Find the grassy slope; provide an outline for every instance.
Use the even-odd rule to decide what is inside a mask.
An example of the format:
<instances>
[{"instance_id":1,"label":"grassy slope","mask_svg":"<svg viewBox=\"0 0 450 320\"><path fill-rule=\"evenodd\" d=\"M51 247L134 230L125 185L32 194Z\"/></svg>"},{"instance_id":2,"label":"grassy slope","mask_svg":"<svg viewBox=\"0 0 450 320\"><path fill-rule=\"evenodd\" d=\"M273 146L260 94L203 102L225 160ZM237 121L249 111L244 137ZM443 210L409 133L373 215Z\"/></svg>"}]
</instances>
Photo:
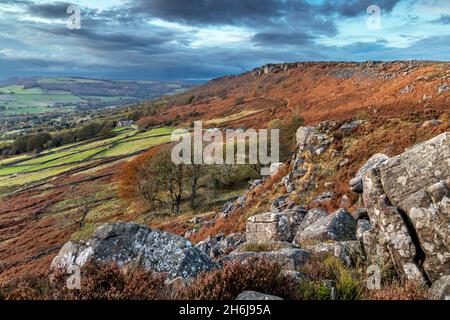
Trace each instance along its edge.
<instances>
[{"instance_id":1,"label":"grassy slope","mask_svg":"<svg viewBox=\"0 0 450 320\"><path fill-rule=\"evenodd\" d=\"M97 160L104 160L110 157L124 156L145 150L153 146L170 141L170 134L173 129L165 128L160 128L149 131L141 132L135 129L127 129L119 131L116 136L108 139L94 141L84 144L78 143L49 150L41 154L35 155L24 155L4 160L0 164L0 177L5 178L0 180L0 187L11 186L17 186L31 182L38 181L43 177L48 178L74 168L81 164L85 165L93 163Z\"/></svg>"}]
</instances>

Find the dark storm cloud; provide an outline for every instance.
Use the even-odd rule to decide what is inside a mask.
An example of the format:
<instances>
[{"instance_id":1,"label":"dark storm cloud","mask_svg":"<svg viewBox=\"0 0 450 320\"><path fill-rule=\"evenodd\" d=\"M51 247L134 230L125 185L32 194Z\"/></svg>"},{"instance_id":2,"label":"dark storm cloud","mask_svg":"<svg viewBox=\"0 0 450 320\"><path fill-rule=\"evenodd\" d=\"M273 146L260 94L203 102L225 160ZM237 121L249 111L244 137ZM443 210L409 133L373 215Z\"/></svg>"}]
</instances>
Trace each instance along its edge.
<instances>
[{"instance_id":1,"label":"dark storm cloud","mask_svg":"<svg viewBox=\"0 0 450 320\"><path fill-rule=\"evenodd\" d=\"M386 13L391 12L394 8L402 0L379 0L375 1L371 0L351 0L341 1L327 0L324 4L320 6L320 10L323 14L327 15L331 15L336 14L343 17L354 17L368 14L367 13L367 8L371 5L378 5L382 11L382 13Z\"/></svg>"},{"instance_id":2,"label":"dark storm cloud","mask_svg":"<svg viewBox=\"0 0 450 320\"><path fill-rule=\"evenodd\" d=\"M72 4L65 2L55 2L57 3L47 4L38 4L32 3L28 4L27 9L27 11L31 14L44 18L63 18L67 16L66 9Z\"/></svg>"},{"instance_id":3,"label":"dark storm cloud","mask_svg":"<svg viewBox=\"0 0 450 320\"><path fill-rule=\"evenodd\" d=\"M252 41L257 44L264 45L278 45L282 44L284 45L288 44L295 45L301 45L312 44L314 37L306 33L294 33L272 32L266 32L264 33L259 33L253 36Z\"/></svg>"},{"instance_id":4,"label":"dark storm cloud","mask_svg":"<svg viewBox=\"0 0 450 320\"><path fill-rule=\"evenodd\" d=\"M50 35L57 36L68 43L72 40L76 42L72 44L81 47L86 47L100 51L105 50L123 51L138 50L147 53L161 53L167 51L161 47L162 45L174 39L175 35L171 32L155 32L150 35L132 35L128 33L114 32L100 32L85 28L78 30L70 30L64 27L57 27L55 28L36 28L36 30Z\"/></svg>"},{"instance_id":5,"label":"dark storm cloud","mask_svg":"<svg viewBox=\"0 0 450 320\"><path fill-rule=\"evenodd\" d=\"M430 21L435 24L448 25L450 24L450 15L441 15L441 17L437 19Z\"/></svg>"},{"instance_id":6,"label":"dark storm cloud","mask_svg":"<svg viewBox=\"0 0 450 320\"><path fill-rule=\"evenodd\" d=\"M380 0L376 1L368 0L355 0L337 1L327 0L321 4L313 4L304 0L229 0L225 1L211 0L173 0L169 1L165 0L133 0L130 10L136 14L145 14L167 20L210 25L222 25L226 24L245 25L258 25L266 23L290 23L286 19L293 13L302 13L304 17L308 17L307 21L314 21L318 16L327 17L336 16L349 17L354 17L367 14L367 8L372 4L378 5L384 13L391 12L393 9L401 0Z\"/></svg>"},{"instance_id":7,"label":"dark storm cloud","mask_svg":"<svg viewBox=\"0 0 450 320\"><path fill-rule=\"evenodd\" d=\"M285 12L285 5L282 1L272 0L229 0L225 1L209 0L173 0L169 1L165 0L134 0L131 11L138 14L144 13L156 17L173 21L179 21L200 24L207 24L211 25L224 24L249 24L266 22L272 19L281 18Z\"/></svg>"}]
</instances>

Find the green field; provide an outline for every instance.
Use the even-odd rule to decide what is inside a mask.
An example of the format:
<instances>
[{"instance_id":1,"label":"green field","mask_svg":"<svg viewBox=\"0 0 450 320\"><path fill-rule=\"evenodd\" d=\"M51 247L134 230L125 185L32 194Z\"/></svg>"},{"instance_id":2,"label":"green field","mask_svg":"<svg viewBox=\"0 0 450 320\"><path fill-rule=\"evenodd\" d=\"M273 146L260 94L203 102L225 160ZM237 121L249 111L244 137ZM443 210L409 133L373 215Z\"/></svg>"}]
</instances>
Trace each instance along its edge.
<instances>
[{"instance_id":1,"label":"green field","mask_svg":"<svg viewBox=\"0 0 450 320\"><path fill-rule=\"evenodd\" d=\"M85 143L77 143L48 150L39 154L28 154L6 159L0 161L0 187L21 185L49 178L78 167L94 164L97 161L112 157L132 155L156 145L170 142L173 129L167 128L160 128L142 132L136 129L128 128L116 132L116 136L106 139L89 141Z\"/></svg>"},{"instance_id":2,"label":"green field","mask_svg":"<svg viewBox=\"0 0 450 320\"><path fill-rule=\"evenodd\" d=\"M108 103L112 105L119 103L124 99L129 99L133 97L101 96L77 96L68 91L56 90L51 90L46 92L40 88L26 88L21 85L0 87L0 106L4 106L6 110L0 112L0 113L5 115L29 113L41 113L68 110L74 109L78 103L85 102L89 100L96 99L103 103ZM58 103L62 103L65 105L61 107L54 107Z\"/></svg>"},{"instance_id":3,"label":"green field","mask_svg":"<svg viewBox=\"0 0 450 320\"><path fill-rule=\"evenodd\" d=\"M93 109L124 105L163 96L185 90L186 86L181 84L152 81L138 81L132 80L128 81L62 77L55 77L51 78L32 78L6 81L0 87L0 116L58 112L68 112L78 108L87 109Z\"/></svg>"},{"instance_id":4,"label":"green field","mask_svg":"<svg viewBox=\"0 0 450 320\"><path fill-rule=\"evenodd\" d=\"M4 114L39 113L57 111L62 109L60 108L55 108L52 106L56 103L75 104L84 100L82 98L74 95L69 92L62 91L60 92L45 92L40 88L26 88L23 86L16 85L12 86L0 87L0 106L6 107L6 110L1 112ZM71 105L63 108L66 109L72 109Z\"/></svg>"}]
</instances>

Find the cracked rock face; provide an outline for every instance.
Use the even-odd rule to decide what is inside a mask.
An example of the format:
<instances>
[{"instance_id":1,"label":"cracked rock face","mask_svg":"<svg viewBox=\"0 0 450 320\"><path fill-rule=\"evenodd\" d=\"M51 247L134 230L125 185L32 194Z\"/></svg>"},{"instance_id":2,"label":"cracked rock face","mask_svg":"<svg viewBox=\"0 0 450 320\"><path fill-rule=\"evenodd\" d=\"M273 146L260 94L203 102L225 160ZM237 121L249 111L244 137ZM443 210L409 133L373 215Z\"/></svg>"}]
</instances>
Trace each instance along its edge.
<instances>
[{"instance_id":1,"label":"cracked rock face","mask_svg":"<svg viewBox=\"0 0 450 320\"><path fill-rule=\"evenodd\" d=\"M450 199L450 133L444 133L424 143L417 145L398 156L385 161L376 168L368 171L363 178L363 199L369 215L373 228L363 234L366 250L373 260L386 261L392 260L399 271L408 278L432 283L450 272L449 235Z\"/></svg>"},{"instance_id":2,"label":"cracked rock face","mask_svg":"<svg viewBox=\"0 0 450 320\"><path fill-rule=\"evenodd\" d=\"M351 180L349 184L352 191L360 193L363 191L363 184L362 180L365 173L372 169L376 168L377 167L381 164L389 159L389 157L383 154L376 154L370 158L366 163L357 173L355 177Z\"/></svg>"},{"instance_id":3,"label":"cracked rock face","mask_svg":"<svg viewBox=\"0 0 450 320\"><path fill-rule=\"evenodd\" d=\"M196 276L200 271L211 270L214 266L210 258L192 245L188 240L174 234L150 229L142 225L131 223L107 223L97 229L92 238L84 242L69 242L64 245L52 263L51 268L67 268L73 265L81 267L91 259L103 262L114 262L123 267L130 265L139 266L157 272L168 273L169 277L174 278L181 277L185 279Z\"/></svg>"}]
</instances>

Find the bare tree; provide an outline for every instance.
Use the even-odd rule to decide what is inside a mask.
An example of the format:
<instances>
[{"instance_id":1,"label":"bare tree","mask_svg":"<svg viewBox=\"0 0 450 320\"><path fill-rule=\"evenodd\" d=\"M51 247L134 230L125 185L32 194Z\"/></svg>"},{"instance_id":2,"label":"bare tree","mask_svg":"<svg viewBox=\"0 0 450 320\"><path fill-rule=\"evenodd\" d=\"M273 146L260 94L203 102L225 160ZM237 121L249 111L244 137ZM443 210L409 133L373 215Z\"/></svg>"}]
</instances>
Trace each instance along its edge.
<instances>
[{"instance_id":1,"label":"bare tree","mask_svg":"<svg viewBox=\"0 0 450 320\"><path fill-rule=\"evenodd\" d=\"M93 196L85 196L80 202L80 204L77 210L78 218L73 221L78 225L79 230L83 228L85 224L85 220L94 201L95 200Z\"/></svg>"}]
</instances>

